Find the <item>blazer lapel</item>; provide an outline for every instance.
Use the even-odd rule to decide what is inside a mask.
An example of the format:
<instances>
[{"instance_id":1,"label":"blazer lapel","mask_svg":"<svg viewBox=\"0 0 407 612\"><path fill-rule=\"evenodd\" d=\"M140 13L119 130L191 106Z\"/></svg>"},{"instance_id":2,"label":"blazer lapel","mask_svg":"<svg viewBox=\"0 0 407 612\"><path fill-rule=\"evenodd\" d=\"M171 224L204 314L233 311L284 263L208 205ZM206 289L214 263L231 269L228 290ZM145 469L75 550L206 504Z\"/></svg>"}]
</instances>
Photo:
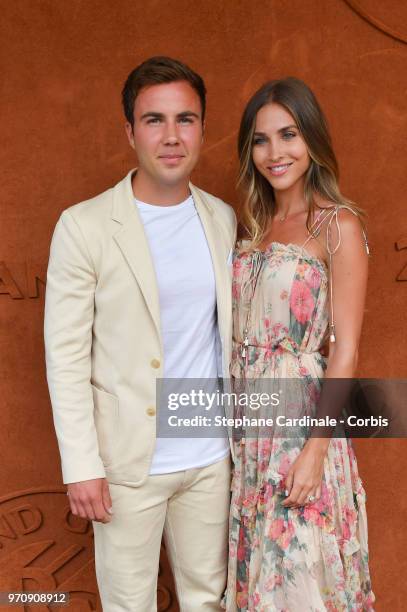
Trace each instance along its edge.
<instances>
[{"instance_id":1,"label":"blazer lapel","mask_svg":"<svg viewBox=\"0 0 407 612\"><path fill-rule=\"evenodd\" d=\"M206 200L202 193L190 183L190 188L206 237L212 260L215 277L216 287L218 318L221 331L226 332L229 323L231 310L231 280L227 266L227 260L229 253L229 246L224 236L224 230L217 221L215 212L212 204Z\"/></svg>"},{"instance_id":2,"label":"blazer lapel","mask_svg":"<svg viewBox=\"0 0 407 612\"><path fill-rule=\"evenodd\" d=\"M121 229L113 236L134 275L138 283L159 335L161 335L159 297L154 265L142 222L137 208L134 201L131 179L135 170L132 170L122 181L115 186L113 196L112 219L121 224Z\"/></svg>"},{"instance_id":3,"label":"blazer lapel","mask_svg":"<svg viewBox=\"0 0 407 612\"><path fill-rule=\"evenodd\" d=\"M125 178L114 187L112 212L111 218L121 226L114 238L134 275L138 283L159 335L161 336L159 295L154 265L141 219L134 201L131 179L136 169L132 169ZM228 273L227 262L229 247L222 227L217 221L213 206L194 185L190 184L190 188L206 237L212 260L216 285L218 318L221 330L226 331L230 322L231 302L231 279Z\"/></svg>"}]
</instances>

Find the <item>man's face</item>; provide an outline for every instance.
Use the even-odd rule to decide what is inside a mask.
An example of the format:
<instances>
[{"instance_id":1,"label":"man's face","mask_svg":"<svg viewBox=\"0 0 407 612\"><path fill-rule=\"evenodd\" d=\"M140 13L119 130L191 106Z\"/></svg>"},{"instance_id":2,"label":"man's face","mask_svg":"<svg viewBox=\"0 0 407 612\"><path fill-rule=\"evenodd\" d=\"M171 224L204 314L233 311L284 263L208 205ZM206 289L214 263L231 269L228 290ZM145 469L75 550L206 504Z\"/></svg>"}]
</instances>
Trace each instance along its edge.
<instances>
[{"instance_id":1,"label":"man's face","mask_svg":"<svg viewBox=\"0 0 407 612\"><path fill-rule=\"evenodd\" d=\"M198 160L202 144L203 135L202 112L200 99L197 93L187 81L180 81L166 84L161 84L149 86L141 90L135 101L134 108L134 127L126 123L126 132L131 146L135 149L139 164L139 172L147 175L155 184L173 186L188 179Z\"/></svg>"}]
</instances>

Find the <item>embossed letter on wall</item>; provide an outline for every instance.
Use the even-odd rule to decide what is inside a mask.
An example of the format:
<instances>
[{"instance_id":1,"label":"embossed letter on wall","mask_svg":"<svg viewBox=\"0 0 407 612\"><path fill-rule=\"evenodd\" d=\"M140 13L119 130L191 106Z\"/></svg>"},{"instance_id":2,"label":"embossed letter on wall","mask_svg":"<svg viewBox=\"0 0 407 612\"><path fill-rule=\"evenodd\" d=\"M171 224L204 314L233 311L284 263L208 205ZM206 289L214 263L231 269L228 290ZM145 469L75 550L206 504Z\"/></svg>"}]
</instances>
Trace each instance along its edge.
<instances>
[{"instance_id":1,"label":"embossed letter on wall","mask_svg":"<svg viewBox=\"0 0 407 612\"><path fill-rule=\"evenodd\" d=\"M0 499L0 592L18 591L70 592L70 602L64 609L79 612L97 611L97 596L95 586L93 552L93 533L91 524L75 517L70 513L65 490L27 489ZM48 609L38 606L35 609Z\"/></svg>"},{"instance_id":2,"label":"embossed letter on wall","mask_svg":"<svg viewBox=\"0 0 407 612\"><path fill-rule=\"evenodd\" d=\"M0 261L0 294L5 294L13 299L38 298L42 296L43 292L40 287L45 285L47 264L40 264L29 261L20 263L9 263L4 261Z\"/></svg>"}]
</instances>

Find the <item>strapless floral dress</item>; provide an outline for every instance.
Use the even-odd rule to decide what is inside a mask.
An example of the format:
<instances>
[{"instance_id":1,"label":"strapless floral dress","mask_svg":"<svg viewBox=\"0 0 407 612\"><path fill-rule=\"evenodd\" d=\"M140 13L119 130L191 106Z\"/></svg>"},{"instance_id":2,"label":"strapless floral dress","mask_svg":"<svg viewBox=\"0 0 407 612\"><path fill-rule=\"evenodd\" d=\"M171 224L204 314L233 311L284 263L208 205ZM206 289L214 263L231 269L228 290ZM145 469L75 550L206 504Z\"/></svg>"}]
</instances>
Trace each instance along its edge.
<instances>
[{"instance_id":1,"label":"strapless floral dress","mask_svg":"<svg viewBox=\"0 0 407 612\"><path fill-rule=\"evenodd\" d=\"M283 505L286 474L306 441L306 436L288 437L277 436L248 438L234 443L235 463L233 475L230 520L228 582L224 602L227 611L273 612L372 611L374 598L369 577L367 526L365 503L366 498L351 441L345 437L332 439L325 459L321 499L297 509L286 509ZM233 266L233 313L234 335L231 374L235 380L244 379L250 383L262 379L297 379L314 381L323 379L326 361L319 352L327 337L329 324L328 299L329 278L326 264L300 246L273 242L266 251L235 252ZM317 396L309 389L304 395L304 414L315 414ZM252 310L247 350L242 352L248 309ZM255 276L257 280L254 293L247 289Z\"/></svg>"}]
</instances>

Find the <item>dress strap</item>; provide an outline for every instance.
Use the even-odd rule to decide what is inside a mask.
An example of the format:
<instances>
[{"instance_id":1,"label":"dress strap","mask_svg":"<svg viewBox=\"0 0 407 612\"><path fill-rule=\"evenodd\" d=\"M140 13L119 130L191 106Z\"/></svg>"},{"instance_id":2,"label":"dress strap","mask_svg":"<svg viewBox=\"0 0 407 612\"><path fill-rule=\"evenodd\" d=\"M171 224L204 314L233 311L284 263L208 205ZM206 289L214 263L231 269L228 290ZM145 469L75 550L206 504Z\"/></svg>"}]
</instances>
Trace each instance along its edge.
<instances>
[{"instance_id":1,"label":"dress strap","mask_svg":"<svg viewBox=\"0 0 407 612\"><path fill-rule=\"evenodd\" d=\"M329 282L330 304L330 342L336 342L333 298L333 257L341 246L341 232L338 215L340 209L346 209L359 218L359 214L352 208L344 204L339 204L321 210L310 228L309 235L303 244L302 249L306 246L310 240L316 238L319 234L324 223L328 219L326 230L326 248L328 253L329 265ZM367 254L370 254L365 228L362 223L362 232ZM336 227L337 241L333 245L332 232L333 223Z\"/></svg>"},{"instance_id":2,"label":"dress strap","mask_svg":"<svg viewBox=\"0 0 407 612\"><path fill-rule=\"evenodd\" d=\"M301 248L305 248L305 247L311 239L313 239L318 236L323 223L326 217L328 216L330 209L323 208L318 214L316 218L312 224L310 228L309 234L305 241L301 246Z\"/></svg>"},{"instance_id":3,"label":"dress strap","mask_svg":"<svg viewBox=\"0 0 407 612\"><path fill-rule=\"evenodd\" d=\"M333 209L329 209L329 219L326 230L326 245L329 261L329 282L330 304L330 342L332 343L336 342L334 313L333 294L333 257L340 247L342 239L338 215L340 209L346 209L359 218L359 214L349 206L345 205L336 205ZM362 224L361 228L367 254L368 256L370 253L365 229ZM332 244L332 225L335 224L337 232L337 239L336 244Z\"/></svg>"}]
</instances>

